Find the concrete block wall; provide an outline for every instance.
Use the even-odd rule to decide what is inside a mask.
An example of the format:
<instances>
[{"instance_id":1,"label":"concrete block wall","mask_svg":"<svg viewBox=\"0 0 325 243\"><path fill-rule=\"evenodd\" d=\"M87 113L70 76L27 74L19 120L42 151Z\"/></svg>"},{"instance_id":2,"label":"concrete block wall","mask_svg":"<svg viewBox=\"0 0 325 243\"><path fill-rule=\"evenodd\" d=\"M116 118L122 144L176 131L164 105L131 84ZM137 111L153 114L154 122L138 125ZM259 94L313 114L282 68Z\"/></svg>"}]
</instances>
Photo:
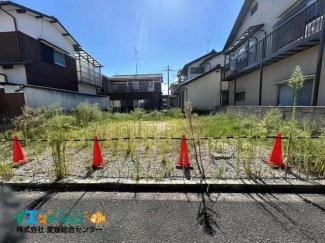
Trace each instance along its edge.
<instances>
[{"instance_id":1,"label":"concrete block wall","mask_svg":"<svg viewBox=\"0 0 325 243\"><path fill-rule=\"evenodd\" d=\"M254 115L261 119L266 115L268 111L275 107L269 106L228 106L226 107L216 107L217 112L227 111L238 115L245 116L249 116ZM300 120L315 121L318 125L325 124L325 106L319 106L315 107L311 106L300 106L296 108L296 118ZM292 107L278 107L282 114L284 119L290 119L292 112Z\"/></svg>"}]
</instances>

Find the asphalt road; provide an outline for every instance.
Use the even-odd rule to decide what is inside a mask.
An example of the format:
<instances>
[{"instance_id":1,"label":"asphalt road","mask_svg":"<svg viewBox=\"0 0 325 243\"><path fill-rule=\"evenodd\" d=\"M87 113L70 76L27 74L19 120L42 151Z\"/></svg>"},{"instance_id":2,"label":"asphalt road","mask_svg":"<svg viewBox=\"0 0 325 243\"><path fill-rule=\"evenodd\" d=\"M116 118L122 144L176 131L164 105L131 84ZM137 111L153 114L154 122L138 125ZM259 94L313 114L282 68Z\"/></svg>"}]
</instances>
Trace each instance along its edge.
<instances>
[{"instance_id":1,"label":"asphalt road","mask_svg":"<svg viewBox=\"0 0 325 243\"><path fill-rule=\"evenodd\" d=\"M77 233L18 233L25 236L25 242L41 243L50 242L147 242L270 242L325 242L325 195L271 194L211 194L143 193L81 192L50 193L42 192L20 192L15 194L21 204L20 209L25 208L43 210L69 210L70 214L75 210L85 210L92 212L99 210L106 215L106 222L95 226L103 230L96 230L93 232ZM81 224L84 228L95 225L89 221Z\"/></svg>"}]
</instances>

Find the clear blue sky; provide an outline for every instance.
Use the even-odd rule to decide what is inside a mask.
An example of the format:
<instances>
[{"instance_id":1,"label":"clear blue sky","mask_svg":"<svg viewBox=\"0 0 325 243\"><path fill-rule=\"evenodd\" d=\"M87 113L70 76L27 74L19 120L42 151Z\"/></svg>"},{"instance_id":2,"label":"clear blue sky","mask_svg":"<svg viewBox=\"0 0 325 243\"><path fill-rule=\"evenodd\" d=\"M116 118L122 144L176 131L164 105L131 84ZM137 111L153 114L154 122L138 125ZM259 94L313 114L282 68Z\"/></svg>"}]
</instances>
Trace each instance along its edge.
<instances>
[{"instance_id":1,"label":"clear blue sky","mask_svg":"<svg viewBox=\"0 0 325 243\"><path fill-rule=\"evenodd\" d=\"M204 38L213 39L209 49L222 50L242 5L244 0L12 0L25 6L56 17L86 50L104 65L103 73L110 76L117 74L135 74L134 46L138 49L139 65L139 73L164 73L164 79L167 83L166 72L162 72L168 65L176 71L181 68L187 63L206 53L208 48ZM172 80L176 72L171 75Z\"/></svg>"}]
</instances>

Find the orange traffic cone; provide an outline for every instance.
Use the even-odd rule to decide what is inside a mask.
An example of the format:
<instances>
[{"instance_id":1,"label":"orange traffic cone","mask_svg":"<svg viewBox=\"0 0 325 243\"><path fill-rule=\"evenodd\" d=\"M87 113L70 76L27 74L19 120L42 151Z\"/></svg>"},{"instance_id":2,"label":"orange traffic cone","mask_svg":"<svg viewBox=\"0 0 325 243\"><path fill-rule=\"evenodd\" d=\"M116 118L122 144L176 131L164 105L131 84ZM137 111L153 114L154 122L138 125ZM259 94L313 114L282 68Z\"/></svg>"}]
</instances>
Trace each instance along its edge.
<instances>
[{"instance_id":1,"label":"orange traffic cone","mask_svg":"<svg viewBox=\"0 0 325 243\"><path fill-rule=\"evenodd\" d=\"M94 136L94 140L93 155L93 163L92 165L93 169L96 169L103 164L103 158L101 154L100 145L99 145L97 136Z\"/></svg>"},{"instance_id":2,"label":"orange traffic cone","mask_svg":"<svg viewBox=\"0 0 325 243\"><path fill-rule=\"evenodd\" d=\"M272 166L275 167L284 167L282 155L282 144L281 133L278 133L273 146L271 154L267 162Z\"/></svg>"},{"instance_id":3,"label":"orange traffic cone","mask_svg":"<svg viewBox=\"0 0 325 243\"><path fill-rule=\"evenodd\" d=\"M14 136L13 141L13 157L12 159L14 163L25 163L27 162L27 158L25 156L21 145L19 141L17 136Z\"/></svg>"},{"instance_id":4,"label":"orange traffic cone","mask_svg":"<svg viewBox=\"0 0 325 243\"><path fill-rule=\"evenodd\" d=\"M187 148L186 139L185 135L182 135L181 140L181 144L180 155L178 163L176 166L177 169L181 169L185 168L186 169L193 169L193 167L191 167L191 164L189 160L189 157Z\"/></svg>"}]
</instances>

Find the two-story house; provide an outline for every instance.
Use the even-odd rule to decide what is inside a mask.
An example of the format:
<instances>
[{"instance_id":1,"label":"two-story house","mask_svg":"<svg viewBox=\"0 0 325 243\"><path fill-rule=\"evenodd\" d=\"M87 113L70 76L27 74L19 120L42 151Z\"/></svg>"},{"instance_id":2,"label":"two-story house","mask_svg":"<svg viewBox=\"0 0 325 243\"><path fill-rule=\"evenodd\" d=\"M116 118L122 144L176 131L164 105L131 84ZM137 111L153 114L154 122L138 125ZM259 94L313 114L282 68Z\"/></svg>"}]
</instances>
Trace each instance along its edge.
<instances>
[{"instance_id":1,"label":"two-story house","mask_svg":"<svg viewBox=\"0 0 325 243\"><path fill-rule=\"evenodd\" d=\"M22 106L26 105L35 108L45 107L57 102L63 109L69 109L81 102L98 103L104 108L108 108L109 102L108 97L98 96L96 90L101 87L101 64L81 47L81 46L65 28L56 17L47 15L10 1L0 1L0 114L11 114L15 115L20 114Z\"/></svg>"},{"instance_id":2,"label":"two-story house","mask_svg":"<svg viewBox=\"0 0 325 243\"><path fill-rule=\"evenodd\" d=\"M179 95L179 104L182 109L187 101L191 102L194 110L204 112L214 111L216 107L228 105L228 81L223 82L221 72L224 61L224 57L222 53L212 50L211 52L200 57L186 64L182 69L178 71L178 87L171 93Z\"/></svg>"},{"instance_id":3,"label":"two-story house","mask_svg":"<svg viewBox=\"0 0 325 243\"><path fill-rule=\"evenodd\" d=\"M109 77L103 76L103 86L101 94L106 95L110 97L111 108L115 111L130 111L136 108L142 108L148 110L161 109L162 105L162 91L161 86L163 82L163 74L137 74L135 75L114 75L113 77Z\"/></svg>"},{"instance_id":4,"label":"two-story house","mask_svg":"<svg viewBox=\"0 0 325 243\"><path fill-rule=\"evenodd\" d=\"M324 0L245 0L224 48L225 60L225 70L223 74L223 80L230 82L230 105L245 106L291 106L293 102L293 92L287 83L296 66L300 66L305 77L304 87L298 93L298 106L325 106L325 80L324 65L322 65L323 48L320 44L324 27Z\"/></svg>"}]
</instances>

